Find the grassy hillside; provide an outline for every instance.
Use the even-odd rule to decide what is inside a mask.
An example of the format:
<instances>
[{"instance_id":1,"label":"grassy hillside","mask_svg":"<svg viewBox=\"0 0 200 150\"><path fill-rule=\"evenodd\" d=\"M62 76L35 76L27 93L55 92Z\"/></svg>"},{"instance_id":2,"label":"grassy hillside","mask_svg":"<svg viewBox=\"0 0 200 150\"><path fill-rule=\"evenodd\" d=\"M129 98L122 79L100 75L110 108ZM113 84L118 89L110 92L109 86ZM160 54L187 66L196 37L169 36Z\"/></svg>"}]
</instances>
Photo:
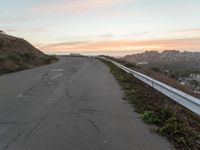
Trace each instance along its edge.
<instances>
[{"instance_id":1,"label":"grassy hillside","mask_svg":"<svg viewBox=\"0 0 200 150\"><path fill-rule=\"evenodd\" d=\"M58 59L54 56L50 56L46 55L37 49L25 40L20 38L19 38L4 34L0 34L0 74L8 73L17 71L31 68L40 66L51 63L57 60Z\"/></svg>"},{"instance_id":2,"label":"grassy hillside","mask_svg":"<svg viewBox=\"0 0 200 150\"><path fill-rule=\"evenodd\" d=\"M122 58L124 60L133 63L138 64L149 67L150 68L159 68L157 69L168 71L171 75L175 75L179 77L187 77L192 73L200 73L200 52L181 52L174 50L166 50L160 53L156 51L148 51L140 54L128 55Z\"/></svg>"}]
</instances>

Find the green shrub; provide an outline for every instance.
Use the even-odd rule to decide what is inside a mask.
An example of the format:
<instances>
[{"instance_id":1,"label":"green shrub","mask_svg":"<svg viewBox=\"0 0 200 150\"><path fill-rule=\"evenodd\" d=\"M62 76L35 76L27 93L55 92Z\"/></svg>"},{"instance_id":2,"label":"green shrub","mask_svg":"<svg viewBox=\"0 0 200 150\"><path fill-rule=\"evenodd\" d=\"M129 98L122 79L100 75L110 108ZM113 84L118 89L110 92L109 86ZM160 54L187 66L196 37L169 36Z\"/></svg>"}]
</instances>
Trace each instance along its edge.
<instances>
[{"instance_id":1,"label":"green shrub","mask_svg":"<svg viewBox=\"0 0 200 150\"><path fill-rule=\"evenodd\" d=\"M5 56L0 56L0 62L4 62L8 60L7 59Z\"/></svg>"},{"instance_id":2,"label":"green shrub","mask_svg":"<svg viewBox=\"0 0 200 150\"><path fill-rule=\"evenodd\" d=\"M17 62L21 61L21 57L19 55L15 54L10 54L6 57L12 61Z\"/></svg>"},{"instance_id":3,"label":"green shrub","mask_svg":"<svg viewBox=\"0 0 200 150\"><path fill-rule=\"evenodd\" d=\"M26 53L19 55L22 57L23 61L29 62L36 59L36 55L32 53Z\"/></svg>"},{"instance_id":4,"label":"green shrub","mask_svg":"<svg viewBox=\"0 0 200 150\"><path fill-rule=\"evenodd\" d=\"M159 118L158 117L155 112L151 111L145 111L142 116L142 118L144 121L145 122L149 124L156 124L160 122Z\"/></svg>"},{"instance_id":5,"label":"green shrub","mask_svg":"<svg viewBox=\"0 0 200 150\"><path fill-rule=\"evenodd\" d=\"M174 133L172 134L180 132L181 128L181 127L178 123L176 118L173 116L174 117L170 117L168 120L167 118L163 126L158 129L158 132L161 134L166 135L170 134Z\"/></svg>"}]
</instances>

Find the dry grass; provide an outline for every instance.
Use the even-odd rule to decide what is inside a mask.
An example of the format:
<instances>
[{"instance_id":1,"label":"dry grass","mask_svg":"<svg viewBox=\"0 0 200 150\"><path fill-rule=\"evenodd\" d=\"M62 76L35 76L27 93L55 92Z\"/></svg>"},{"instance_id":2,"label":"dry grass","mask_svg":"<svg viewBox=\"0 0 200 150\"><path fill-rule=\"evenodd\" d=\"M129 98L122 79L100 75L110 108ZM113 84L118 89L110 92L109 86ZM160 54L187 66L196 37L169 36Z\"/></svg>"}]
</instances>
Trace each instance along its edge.
<instances>
[{"instance_id":1,"label":"dry grass","mask_svg":"<svg viewBox=\"0 0 200 150\"><path fill-rule=\"evenodd\" d=\"M186 93L195 97L200 98L200 94L194 93L190 87L186 85L182 85L177 81L178 80L174 78L159 71L155 70L155 68L152 69L144 66L139 66L132 63L128 62L124 60L118 59L112 57L104 56L105 57L106 57L120 63L121 64L122 64L127 67L133 69L138 72L142 73L150 77L166 84L177 89Z\"/></svg>"},{"instance_id":2,"label":"dry grass","mask_svg":"<svg viewBox=\"0 0 200 150\"><path fill-rule=\"evenodd\" d=\"M3 74L28 69L35 67L41 66L43 65L52 63L58 60L55 56L50 56L44 55L40 57L35 55L31 53L20 54L14 53L10 53L6 55L1 54L0 57L0 74Z\"/></svg>"},{"instance_id":3,"label":"dry grass","mask_svg":"<svg viewBox=\"0 0 200 150\"><path fill-rule=\"evenodd\" d=\"M131 103L137 112L142 114L142 118L146 123L158 125L155 129L156 132L167 137L169 139L176 149L187 150L200 150L200 118L188 110L162 94L158 92L132 76L127 74L123 71L112 64L108 62L105 62L110 68L113 74L119 82L124 91L125 94L130 103Z\"/></svg>"}]
</instances>

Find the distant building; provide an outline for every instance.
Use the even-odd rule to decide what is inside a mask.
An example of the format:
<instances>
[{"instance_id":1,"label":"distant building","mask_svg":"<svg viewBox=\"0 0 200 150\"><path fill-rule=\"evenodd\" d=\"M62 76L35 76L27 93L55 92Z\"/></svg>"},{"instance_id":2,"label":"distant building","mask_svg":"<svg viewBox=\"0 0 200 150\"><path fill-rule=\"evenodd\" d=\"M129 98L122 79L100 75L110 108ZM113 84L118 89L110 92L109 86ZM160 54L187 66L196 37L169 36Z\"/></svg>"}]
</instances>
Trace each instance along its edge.
<instances>
[{"instance_id":1,"label":"distant building","mask_svg":"<svg viewBox=\"0 0 200 150\"><path fill-rule=\"evenodd\" d=\"M190 76L191 78L200 79L200 74L190 74Z\"/></svg>"},{"instance_id":2,"label":"distant building","mask_svg":"<svg viewBox=\"0 0 200 150\"><path fill-rule=\"evenodd\" d=\"M197 94L200 94L200 91L196 90L192 91Z\"/></svg>"},{"instance_id":3,"label":"distant building","mask_svg":"<svg viewBox=\"0 0 200 150\"><path fill-rule=\"evenodd\" d=\"M69 55L74 56L82 56L80 54L76 53L72 53Z\"/></svg>"},{"instance_id":4,"label":"distant building","mask_svg":"<svg viewBox=\"0 0 200 150\"><path fill-rule=\"evenodd\" d=\"M165 50L161 53L166 54L179 54L181 52L178 50Z\"/></svg>"},{"instance_id":5,"label":"distant building","mask_svg":"<svg viewBox=\"0 0 200 150\"><path fill-rule=\"evenodd\" d=\"M138 62L137 65L147 65L149 63L147 62Z\"/></svg>"},{"instance_id":6,"label":"distant building","mask_svg":"<svg viewBox=\"0 0 200 150\"><path fill-rule=\"evenodd\" d=\"M185 81L181 81L180 84L182 85L186 85L188 83Z\"/></svg>"}]
</instances>

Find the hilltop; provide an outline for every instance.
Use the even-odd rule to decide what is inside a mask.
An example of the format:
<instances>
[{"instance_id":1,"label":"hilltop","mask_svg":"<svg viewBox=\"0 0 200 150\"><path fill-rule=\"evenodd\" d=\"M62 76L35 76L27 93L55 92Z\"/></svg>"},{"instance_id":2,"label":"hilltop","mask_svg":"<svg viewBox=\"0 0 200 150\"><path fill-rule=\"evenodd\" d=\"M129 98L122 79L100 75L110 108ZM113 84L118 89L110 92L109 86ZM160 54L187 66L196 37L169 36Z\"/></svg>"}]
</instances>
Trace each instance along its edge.
<instances>
[{"instance_id":1,"label":"hilltop","mask_svg":"<svg viewBox=\"0 0 200 150\"><path fill-rule=\"evenodd\" d=\"M162 52L154 51L147 51L143 53L140 54L128 55L122 58L122 59L127 61L133 63L140 65L144 65L148 67L155 67L161 70L169 71L172 73L174 73L180 76L187 76L192 72L200 72L200 52L182 52L175 50L166 50Z\"/></svg>"},{"instance_id":2,"label":"hilltop","mask_svg":"<svg viewBox=\"0 0 200 150\"><path fill-rule=\"evenodd\" d=\"M0 34L0 74L2 74L17 71L31 68L40 66L54 62L54 61L58 59L54 56L45 55L45 54L36 48L28 42L26 40L12 36L8 35L1 31Z\"/></svg>"}]
</instances>

